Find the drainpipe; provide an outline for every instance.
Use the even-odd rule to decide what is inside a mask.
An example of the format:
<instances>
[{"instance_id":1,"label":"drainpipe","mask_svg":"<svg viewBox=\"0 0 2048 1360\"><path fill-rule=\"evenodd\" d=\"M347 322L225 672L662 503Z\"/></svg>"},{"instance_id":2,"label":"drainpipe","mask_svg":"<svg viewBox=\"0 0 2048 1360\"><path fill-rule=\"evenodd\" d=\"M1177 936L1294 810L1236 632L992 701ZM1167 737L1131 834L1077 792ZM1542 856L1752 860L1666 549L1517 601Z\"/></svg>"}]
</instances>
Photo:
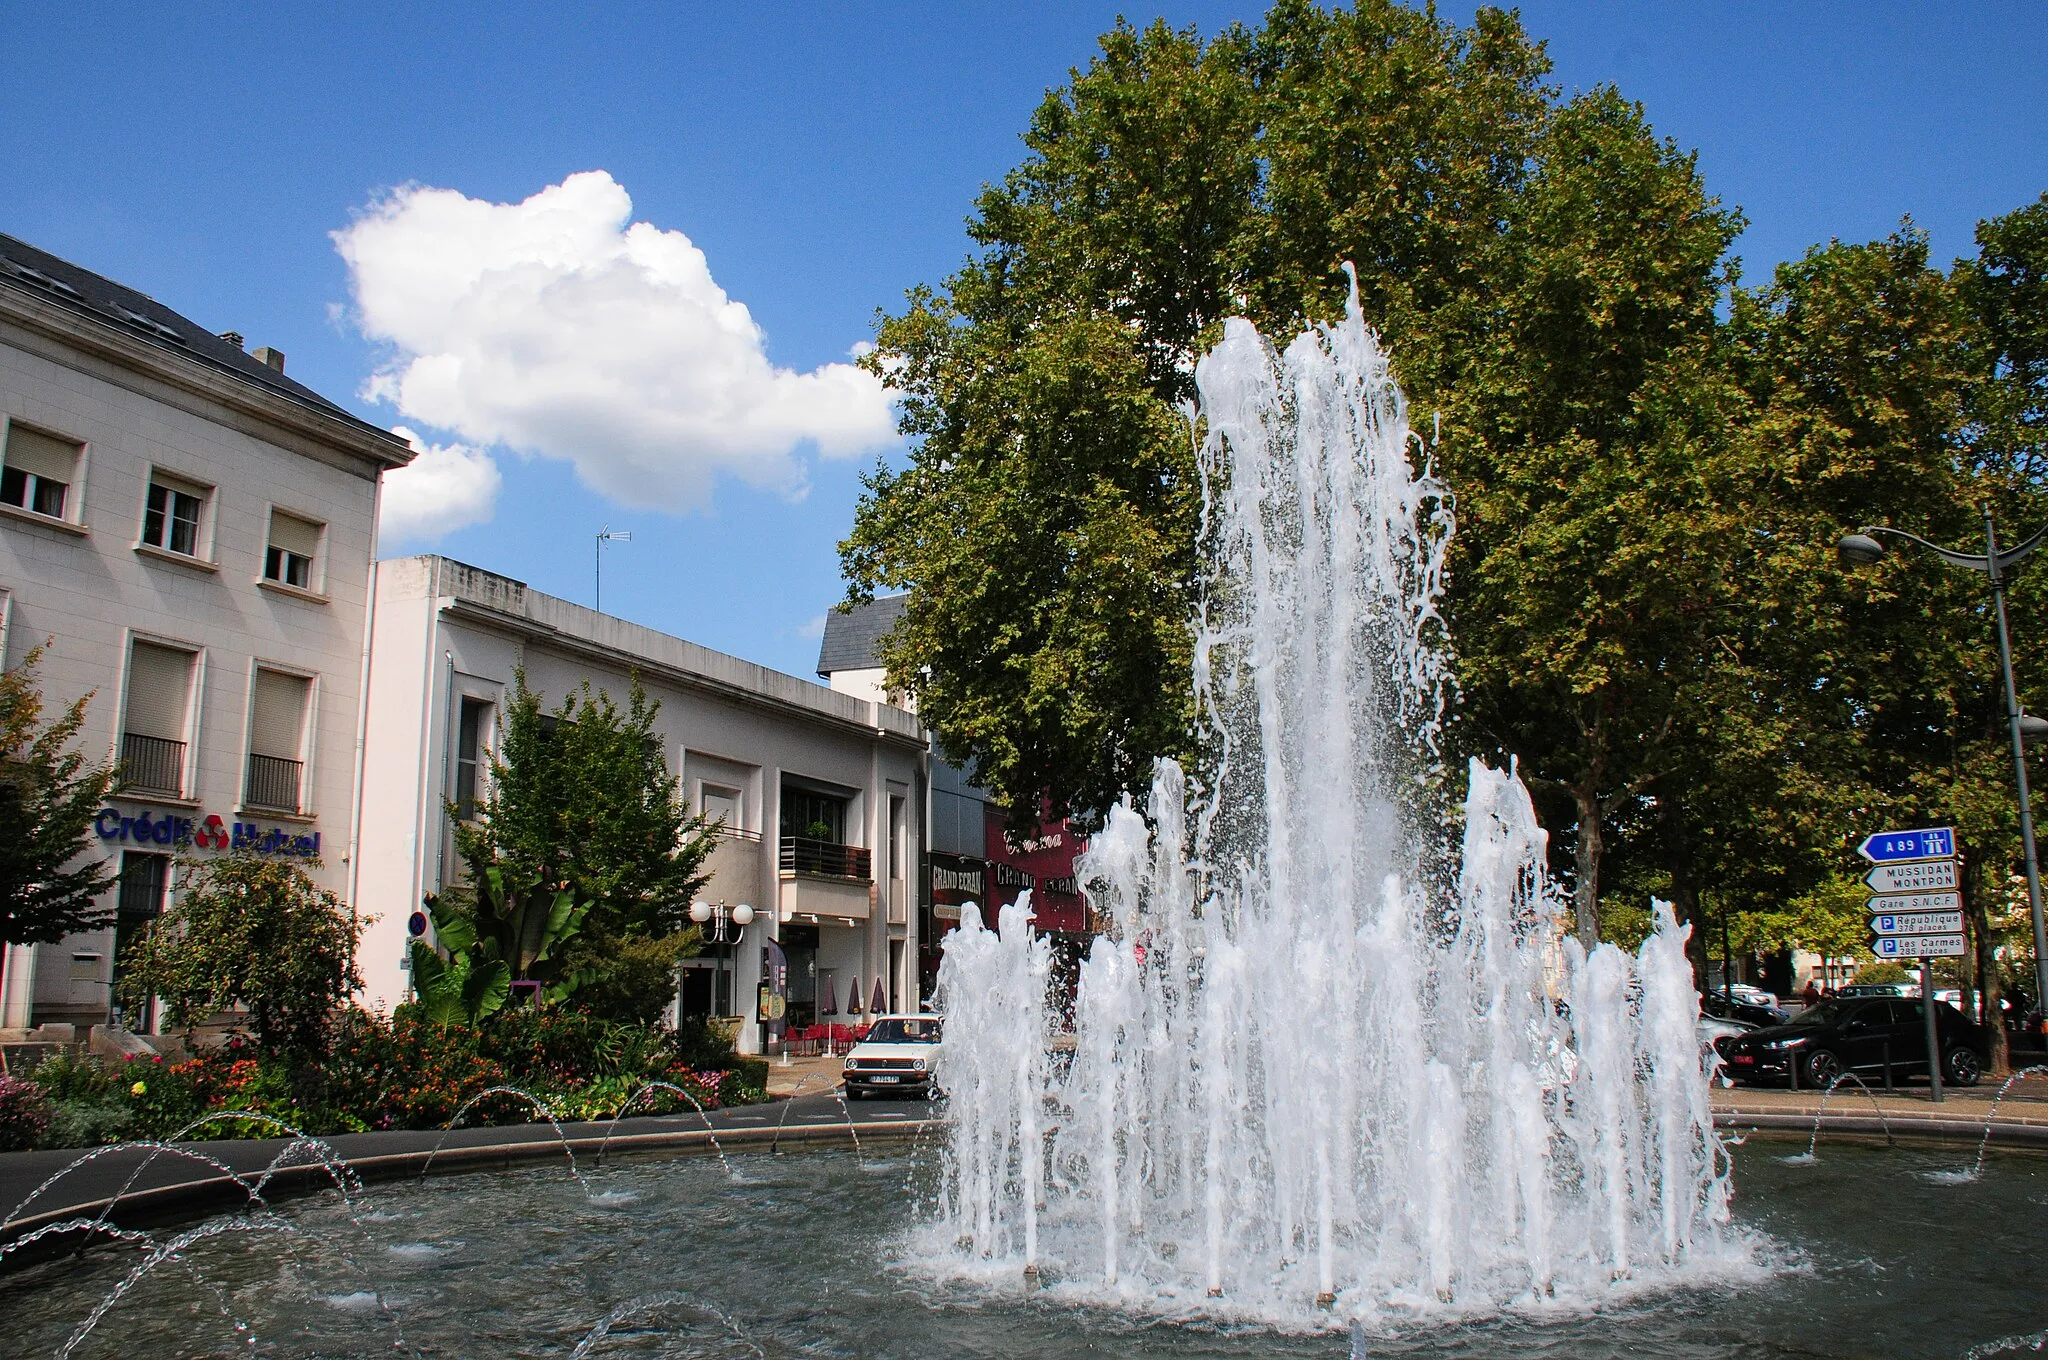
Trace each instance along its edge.
<instances>
[{"instance_id":1,"label":"drainpipe","mask_svg":"<svg viewBox=\"0 0 2048 1360\"><path fill-rule=\"evenodd\" d=\"M360 872L359 851L365 787L367 731L379 568L376 558L375 516L381 511L381 476L373 500L373 522L365 625L359 681L358 723L355 738L351 818L347 855L346 897L352 914L358 909Z\"/></svg>"},{"instance_id":2,"label":"drainpipe","mask_svg":"<svg viewBox=\"0 0 2048 1360\"><path fill-rule=\"evenodd\" d=\"M441 736L440 783L436 800L440 815L435 819L437 843L436 848L436 893L440 892L446 885L445 854L449 833L447 804L449 752L453 736L455 693L453 683L455 671L451 648L444 651L444 724Z\"/></svg>"}]
</instances>

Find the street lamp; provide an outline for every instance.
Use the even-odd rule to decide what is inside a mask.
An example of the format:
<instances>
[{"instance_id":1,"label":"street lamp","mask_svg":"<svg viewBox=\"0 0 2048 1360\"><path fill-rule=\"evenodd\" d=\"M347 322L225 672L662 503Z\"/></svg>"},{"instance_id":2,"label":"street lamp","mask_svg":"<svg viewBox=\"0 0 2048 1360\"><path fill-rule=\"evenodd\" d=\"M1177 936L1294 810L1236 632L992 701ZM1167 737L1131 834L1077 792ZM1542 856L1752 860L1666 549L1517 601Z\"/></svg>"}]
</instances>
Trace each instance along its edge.
<instances>
[{"instance_id":1,"label":"street lamp","mask_svg":"<svg viewBox=\"0 0 2048 1360\"><path fill-rule=\"evenodd\" d=\"M730 987L727 981L727 968L732 956L732 947L738 943L755 915L754 907L744 903L730 906L722 901L714 903L699 899L689 907L689 918L701 927L709 925L704 937L711 942L725 946L724 952L720 955L713 1000L714 1011L722 1004L726 1007L718 1013L724 1015L731 1013Z\"/></svg>"},{"instance_id":2,"label":"street lamp","mask_svg":"<svg viewBox=\"0 0 2048 1360\"><path fill-rule=\"evenodd\" d=\"M1838 540L1838 553L1843 563L1854 566L1875 564L1887 553L1877 534L1900 538L1927 548L1949 565L1986 574L1992 589L2017 790L2035 950L2036 974L2035 1009L2048 1015L2048 925L2044 925L2042 893L2024 750L2026 744L2048 736L2048 721L2022 712L2016 691L2005 602L2005 575L2042 545L2048 534L2046 527L2013 548L1999 550L1992 510L1984 507L1985 551L1978 555L1949 550L1907 531L1871 525Z\"/></svg>"}]
</instances>

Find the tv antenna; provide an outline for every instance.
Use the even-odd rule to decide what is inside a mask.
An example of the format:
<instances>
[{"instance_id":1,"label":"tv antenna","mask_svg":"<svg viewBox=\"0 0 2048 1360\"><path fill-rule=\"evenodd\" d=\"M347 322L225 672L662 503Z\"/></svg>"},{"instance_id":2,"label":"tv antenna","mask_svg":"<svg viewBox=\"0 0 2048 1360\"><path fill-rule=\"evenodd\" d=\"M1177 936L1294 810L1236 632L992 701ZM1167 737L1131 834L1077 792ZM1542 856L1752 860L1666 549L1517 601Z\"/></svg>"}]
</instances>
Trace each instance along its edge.
<instances>
[{"instance_id":1,"label":"tv antenna","mask_svg":"<svg viewBox=\"0 0 2048 1360\"><path fill-rule=\"evenodd\" d=\"M602 612L602 566L604 549L607 542L620 541L631 541L633 533L629 530L612 531L607 523L595 536L596 562L594 600L594 607L597 612Z\"/></svg>"}]
</instances>

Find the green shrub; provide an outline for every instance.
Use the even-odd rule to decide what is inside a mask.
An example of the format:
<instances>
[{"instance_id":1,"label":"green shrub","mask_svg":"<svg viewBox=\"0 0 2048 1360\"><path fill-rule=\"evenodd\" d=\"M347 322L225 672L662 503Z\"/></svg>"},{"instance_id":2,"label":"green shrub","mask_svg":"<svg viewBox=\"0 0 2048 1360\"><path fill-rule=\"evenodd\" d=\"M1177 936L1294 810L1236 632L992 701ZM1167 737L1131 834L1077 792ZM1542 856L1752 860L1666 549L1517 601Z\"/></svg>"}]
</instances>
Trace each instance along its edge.
<instances>
[{"instance_id":1,"label":"green shrub","mask_svg":"<svg viewBox=\"0 0 2048 1360\"><path fill-rule=\"evenodd\" d=\"M52 1104L40 1086L26 1079L0 1074L0 1151L14 1151L36 1147L52 1122L53 1111Z\"/></svg>"},{"instance_id":2,"label":"green shrub","mask_svg":"<svg viewBox=\"0 0 2048 1360\"><path fill-rule=\"evenodd\" d=\"M737 1057L732 1060L732 1067L726 1073L720 1088L720 1099L723 1104L732 1105L759 1103L766 1100L766 1088L770 1065L765 1059L750 1057Z\"/></svg>"},{"instance_id":3,"label":"green shrub","mask_svg":"<svg viewBox=\"0 0 2048 1360\"><path fill-rule=\"evenodd\" d=\"M87 1147L124 1141L135 1133L133 1112L126 1102L114 1097L55 1098L51 1103L53 1114L42 1141L42 1146L53 1148Z\"/></svg>"},{"instance_id":4,"label":"green shrub","mask_svg":"<svg viewBox=\"0 0 2048 1360\"><path fill-rule=\"evenodd\" d=\"M603 1120L621 1113L667 1114L764 1100L767 1063L735 1056L728 1041L699 1022L676 1034L650 1025L614 1022L558 1006L502 1010L480 1028L442 1027L408 1004L388 1020L353 1010L335 1019L318 1054L268 1047L239 1036L177 1064L155 1057L111 1061L90 1057L53 1057L36 1070L24 1108L46 1109L47 1117L32 1138L44 1147L85 1146L128 1138L214 1139L277 1136L273 1120L314 1135L381 1129L432 1129L446 1126L467 1103L495 1085L525 1089L562 1119ZM465 1125L531 1122L540 1117L531 1103L513 1094L483 1098L462 1117ZM0 1100L0 1139L25 1124ZM247 1111L264 1119L220 1119L192 1127L201 1117ZM668 1083L689 1093L689 1099L658 1087L645 1090L650 1082Z\"/></svg>"}]
</instances>

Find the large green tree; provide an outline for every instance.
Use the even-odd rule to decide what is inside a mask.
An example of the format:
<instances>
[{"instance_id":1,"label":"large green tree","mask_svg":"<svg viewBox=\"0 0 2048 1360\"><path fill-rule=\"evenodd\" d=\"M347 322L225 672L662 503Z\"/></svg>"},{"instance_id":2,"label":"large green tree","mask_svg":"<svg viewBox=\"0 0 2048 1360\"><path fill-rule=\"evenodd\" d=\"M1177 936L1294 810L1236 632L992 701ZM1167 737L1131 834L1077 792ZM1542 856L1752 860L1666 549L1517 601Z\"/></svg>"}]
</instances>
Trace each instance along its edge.
<instances>
[{"instance_id":1,"label":"large green tree","mask_svg":"<svg viewBox=\"0 0 2048 1360\"><path fill-rule=\"evenodd\" d=\"M1547 116L1546 61L1510 15L1486 9L1469 29L1381 0L1336 12L1283 0L1256 32L1236 27L1205 43L1193 30L1119 25L1102 38L1100 55L1033 114L1024 162L981 196L969 231L979 250L941 289L916 289L904 314L883 319L869 363L902 393L903 430L915 442L907 467L876 470L842 555L855 599L884 588L912 590L903 622L883 647L894 685L913 695L952 759L963 759L1021 815L1104 809L1124 788L1143 787L1155 756L1188 753L1189 614L1193 596L1198 480L1183 405L1192 394L1192 364L1230 314L1247 314L1276 334L1342 308L1344 259L1355 260L1368 313L1390 337L1412 390L1448 384L1498 261L1496 244Z\"/></svg>"},{"instance_id":2,"label":"large green tree","mask_svg":"<svg viewBox=\"0 0 2048 1360\"><path fill-rule=\"evenodd\" d=\"M40 647L31 650L15 669L0 673L0 949L7 945L56 942L73 933L103 927L111 917L96 901L114 882L114 872L103 858L92 853L91 823L115 781L115 770L109 765L89 765L75 745L91 695L82 696L47 723L35 672L43 653Z\"/></svg>"},{"instance_id":3,"label":"large green tree","mask_svg":"<svg viewBox=\"0 0 2048 1360\"><path fill-rule=\"evenodd\" d=\"M538 977L591 1010L638 1020L674 992L667 976L676 959L694 950L698 935L688 922L688 906L707 876L702 866L715 841L703 818L689 814L653 723L660 709L635 678L625 708L586 684L551 710L518 672L489 755L490 779L470 821L456 823L456 842L471 881L437 909L473 922L477 938L501 938L493 958L507 966L510 981ZM566 911L577 915L573 937L549 925Z\"/></svg>"},{"instance_id":4,"label":"large green tree","mask_svg":"<svg viewBox=\"0 0 2048 1360\"><path fill-rule=\"evenodd\" d=\"M1500 248L1498 300L1445 402L1448 417L1442 460L1461 509L1447 613L1459 653L1464 746L1514 757L1533 788L1562 804L1552 822L1571 828L1569 867L1579 934L1589 944L1599 936L1599 899L1608 825L1678 760L1673 739L1705 700L1704 667L1733 620L1724 546L1735 524L1730 491L1743 480L1726 458L1730 392L1718 362L1715 307L1723 292L1725 253L1741 222L1707 194L1692 158L1654 136L1638 107L1604 87L1557 108L1535 149L1536 166L1512 206Z\"/></svg>"},{"instance_id":5,"label":"large green tree","mask_svg":"<svg viewBox=\"0 0 2048 1360\"><path fill-rule=\"evenodd\" d=\"M1598 933L1603 882L1670 895L1695 923L1714 910L1777 914L1845 874L1850 835L1895 818L1953 819L1998 871L2018 844L1996 754L2000 705L1981 582L1910 553L1850 574L1833 557L1843 531L1877 522L1968 545L1987 502L2012 526L2033 528L2048 420L2048 200L1983 226L1978 256L1943 274L1911 227L1882 242L1823 246L1743 290L1730 251L1741 218L1715 201L1691 156L1655 134L1643 110L1609 87L1563 99L1514 15L1484 9L1464 28L1429 10L1367 0L1346 11L1281 0L1259 25L1216 35L1120 24L1032 117L1022 164L982 194L969 230L977 251L942 287L916 289L866 361L902 394L908 460L875 471L841 555L854 599L884 588L912 591L884 659L946 745L1021 815L1102 809L1162 754L1189 756L1187 620L1195 565L1192 363L1234 313L1279 336L1337 314L1348 260L1459 514L1447 595L1462 701L1451 736L1462 750L1514 759L1533 786L1585 937ZM2048 575L2016 582L2015 603L2048 608ZM2039 669L2022 639L2022 678Z\"/></svg>"}]
</instances>

